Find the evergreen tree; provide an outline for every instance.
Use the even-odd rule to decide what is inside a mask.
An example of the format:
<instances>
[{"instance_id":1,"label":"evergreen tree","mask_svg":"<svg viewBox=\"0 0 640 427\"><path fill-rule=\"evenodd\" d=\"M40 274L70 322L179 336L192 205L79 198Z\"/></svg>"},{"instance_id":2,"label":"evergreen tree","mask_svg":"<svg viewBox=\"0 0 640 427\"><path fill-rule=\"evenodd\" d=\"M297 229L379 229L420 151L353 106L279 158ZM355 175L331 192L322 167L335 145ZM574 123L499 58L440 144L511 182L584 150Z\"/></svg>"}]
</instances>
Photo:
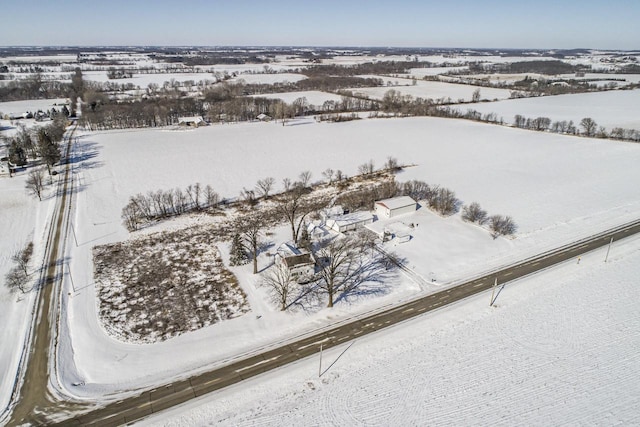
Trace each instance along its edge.
<instances>
[{"instance_id":1,"label":"evergreen tree","mask_svg":"<svg viewBox=\"0 0 640 427\"><path fill-rule=\"evenodd\" d=\"M233 238L231 246L230 255L230 265L233 266L245 265L249 262L249 258L246 249L240 236L240 234L236 233Z\"/></svg>"}]
</instances>

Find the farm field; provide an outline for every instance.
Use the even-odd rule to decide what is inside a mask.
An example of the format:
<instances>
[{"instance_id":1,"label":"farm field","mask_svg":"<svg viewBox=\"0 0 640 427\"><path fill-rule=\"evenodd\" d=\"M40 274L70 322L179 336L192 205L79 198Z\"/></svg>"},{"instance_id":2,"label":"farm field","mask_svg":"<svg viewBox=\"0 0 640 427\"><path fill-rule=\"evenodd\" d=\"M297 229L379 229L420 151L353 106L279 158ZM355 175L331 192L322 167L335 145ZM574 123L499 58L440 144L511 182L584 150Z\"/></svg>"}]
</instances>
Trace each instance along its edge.
<instances>
[{"instance_id":1,"label":"farm field","mask_svg":"<svg viewBox=\"0 0 640 427\"><path fill-rule=\"evenodd\" d=\"M637 168L632 167L640 158L635 144L542 134L457 120L418 118L414 119L370 119L338 124L317 123L311 119L294 120L287 125L259 123L214 126L185 131L163 129L88 133L80 137L75 149L85 161L76 165L75 177L82 191L78 195L75 231L79 244L70 248L71 269L76 291L63 310L65 336L70 344L60 349L61 375L64 385L84 380L86 386L71 389L76 394L89 397L150 384L215 364L259 346L327 325L339 319L433 289L468 275L530 255L634 218L638 210ZM120 342L106 335L97 321L90 247L126 239L129 235L120 222L120 211L131 195L141 192L187 186L194 183L211 184L221 196L232 198L265 176L273 176L277 182L308 168L316 181L327 167L339 168L349 175L355 174L358 164L370 158L381 165L388 155L417 164L398 175L399 180L419 179L451 188L465 204L476 200L491 213L510 214L520 227L515 239L492 240L486 231L460 221L459 214L445 219L422 209L404 220L420 222L413 240L393 249L408 260L410 267L426 280L437 279L434 287L423 289L402 275L381 298L359 298L311 314L278 312L267 300L249 266L231 268L248 297L252 313L153 345L138 345ZM196 216L166 222L143 233L207 223L208 217ZM273 230L269 241L276 245L287 238L285 226ZM571 178L587 167L593 172L580 181ZM216 341L217 345L202 352L202 342ZM259 269L269 266L269 258L260 256ZM228 245L220 245L223 260L228 260ZM182 361L167 368L167 357ZM64 286L73 291L68 277ZM233 166L240 158L242 167ZM160 153L149 158L148 152Z\"/></svg>"},{"instance_id":2,"label":"farm field","mask_svg":"<svg viewBox=\"0 0 640 427\"><path fill-rule=\"evenodd\" d=\"M385 78L385 81L397 82L402 86L386 87L358 88L349 89L355 93L360 93L368 96L374 99L382 99L388 90L393 89L399 92L403 95L410 95L415 98L419 97L425 99L429 98L434 100L443 99L450 99L450 102L466 101L470 101L475 90L480 89L481 95L481 99L508 99L510 95L510 91L505 89L487 88L461 84L427 81L416 81L416 85L411 85L412 81L408 79L401 79Z\"/></svg>"},{"instance_id":3,"label":"farm field","mask_svg":"<svg viewBox=\"0 0 640 427\"><path fill-rule=\"evenodd\" d=\"M640 130L640 120L637 107L640 103L640 90L617 90L612 91L576 94L507 100L485 104L475 104L472 108L484 114L493 112L497 114L498 118L502 117L507 123L513 123L514 116L518 114L528 118L547 117L553 121L572 120L577 126L583 117L591 117L600 126L606 127L609 131L615 127Z\"/></svg>"},{"instance_id":4,"label":"farm field","mask_svg":"<svg viewBox=\"0 0 640 427\"><path fill-rule=\"evenodd\" d=\"M516 114L532 119L545 116L554 121L593 118L598 127L640 129L640 89L514 99L510 90L462 83L481 77L510 84L524 77L573 79L574 74L547 76L535 73L501 74L510 62L531 61L530 70L541 71L538 61L557 60L591 67L583 78L601 87L612 77L638 84L638 75L597 72L606 70L634 72L640 57L636 52L626 52L472 49L201 47L135 47L65 55L43 55L77 50L34 48L3 48L3 52L25 52L25 57L0 57L2 99L61 97L0 103L0 157L10 155L19 166L14 177L0 176L0 227L0 344L0 425L15 403L12 392L31 353L49 359L49 375L37 374L58 396L104 402L123 400L146 389L190 376L476 278L524 259L640 218L640 145L632 142L526 130L509 126ZM639 273L640 236L614 243L607 263L601 249L498 288L498 305L489 309L487 292L325 353L327 373L317 378L317 359L310 358L178 408L142 425L256 425L517 424L637 424L638 394L638 294L634 291ZM34 316L51 228L62 199L58 186L69 163L72 188L60 242L51 316ZM350 242L362 269L330 299L325 267L333 257L324 253L332 236ZM397 191L424 196L413 211L387 220L359 210ZM49 118L4 120L7 115L60 107L78 96L77 117L70 117L65 139L61 127L37 133L33 126L48 126ZM475 202L489 214L512 217L517 229L508 237L491 235L489 221L479 225L462 220L462 209ZM307 220L323 225L300 235L284 219L281 203L300 193ZM329 231L328 210L343 212L337 205L370 223L362 233ZM267 277L283 264L296 272L289 300L280 301ZM406 115L455 113L454 109L493 113L507 125L469 120ZM425 108L379 102L390 89L404 96L454 105ZM455 213L444 216L429 208L439 190L455 192ZM309 78L299 86L321 90L257 94L251 85L293 83ZM50 326L37 318L53 320L54 340L30 340L33 325ZM43 161L51 161L41 202L34 194L35 168L46 170ZM30 241L36 249L26 269L16 254ZM384 86L358 88L352 77L381 79ZM479 70L487 74L430 78L453 70ZM22 398L13 415L31 412L31 396ZM132 78L108 79L107 69L133 72ZM15 289L17 271L33 289L24 293ZM58 142L71 150L67 159L52 158ZM250 241L249 221L261 222L257 240ZM418 180L413 193L392 184ZM292 242L310 255L290 246L292 258L278 258ZM260 122L255 116L267 110L274 120ZM86 82L70 79L77 65ZM291 104L304 97L306 104L283 107L276 99ZM483 102L469 103L477 89ZM23 388L25 397L40 387ZM149 66L159 73L137 73ZM2 162L2 174L14 165ZM18 134L23 124L32 132Z\"/></svg>"},{"instance_id":5,"label":"farm field","mask_svg":"<svg viewBox=\"0 0 640 427\"><path fill-rule=\"evenodd\" d=\"M288 92L267 94L255 95L251 95L254 97L259 97L273 99L279 99L289 104L293 103L296 99L304 97L306 98L309 105L317 108L321 108L324 102L329 101L340 102L342 98L340 95L318 91L298 91L296 92Z\"/></svg>"}]
</instances>

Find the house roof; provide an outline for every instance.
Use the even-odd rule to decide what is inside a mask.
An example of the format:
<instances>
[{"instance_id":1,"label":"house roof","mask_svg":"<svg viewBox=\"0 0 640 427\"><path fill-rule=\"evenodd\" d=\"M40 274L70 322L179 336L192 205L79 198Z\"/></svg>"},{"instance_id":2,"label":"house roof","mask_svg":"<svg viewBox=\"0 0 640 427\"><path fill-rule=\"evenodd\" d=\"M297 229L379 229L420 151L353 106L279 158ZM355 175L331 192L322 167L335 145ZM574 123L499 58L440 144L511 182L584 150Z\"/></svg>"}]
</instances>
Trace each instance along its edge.
<instances>
[{"instance_id":1,"label":"house roof","mask_svg":"<svg viewBox=\"0 0 640 427\"><path fill-rule=\"evenodd\" d=\"M313 264L313 262L310 253L304 253L302 254L293 256L285 257L284 259L285 264L286 262L287 267L292 267L303 264Z\"/></svg>"},{"instance_id":2,"label":"house roof","mask_svg":"<svg viewBox=\"0 0 640 427\"><path fill-rule=\"evenodd\" d=\"M407 207L412 205L416 206L416 201L411 198L412 197L406 196L397 197L378 201L375 202L376 205L381 205L391 210Z\"/></svg>"},{"instance_id":3,"label":"house roof","mask_svg":"<svg viewBox=\"0 0 640 427\"><path fill-rule=\"evenodd\" d=\"M181 123L191 123L189 122L199 123L204 122L204 118L203 120L202 116L192 116L190 117L179 117L178 122Z\"/></svg>"},{"instance_id":4,"label":"house roof","mask_svg":"<svg viewBox=\"0 0 640 427\"><path fill-rule=\"evenodd\" d=\"M327 221L327 223L334 223L340 226L346 226L352 224L356 224L361 222L365 222L373 219L373 214L369 212L354 212L349 214L333 217L332 219Z\"/></svg>"},{"instance_id":5,"label":"house roof","mask_svg":"<svg viewBox=\"0 0 640 427\"><path fill-rule=\"evenodd\" d=\"M289 241L284 243L279 246L277 250L277 254L284 258L292 257L293 256L298 256L307 253L307 251L301 249L296 246L293 242Z\"/></svg>"}]
</instances>

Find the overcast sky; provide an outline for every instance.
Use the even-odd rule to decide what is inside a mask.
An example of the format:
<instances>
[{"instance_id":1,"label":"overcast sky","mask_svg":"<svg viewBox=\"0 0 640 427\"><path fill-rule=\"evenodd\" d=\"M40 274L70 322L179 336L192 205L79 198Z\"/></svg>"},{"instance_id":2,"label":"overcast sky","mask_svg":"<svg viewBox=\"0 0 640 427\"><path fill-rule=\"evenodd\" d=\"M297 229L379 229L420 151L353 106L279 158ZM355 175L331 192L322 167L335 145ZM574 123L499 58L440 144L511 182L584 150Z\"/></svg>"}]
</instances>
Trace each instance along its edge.
<instances>
[{"instance_id":1,"label":"overcast sky","mask_svg":"<svg viewBox=\"0 0 640 427\"><path fill-rule=\"evenodd\" d=\"M640 49L640 0L437 0L339 0L261 0L171 0L93 0L18 1L1 0L0 45L194 45L217 46L223 45L364 46L540 48L559 48Z\"/></svg>"}]
</instances>

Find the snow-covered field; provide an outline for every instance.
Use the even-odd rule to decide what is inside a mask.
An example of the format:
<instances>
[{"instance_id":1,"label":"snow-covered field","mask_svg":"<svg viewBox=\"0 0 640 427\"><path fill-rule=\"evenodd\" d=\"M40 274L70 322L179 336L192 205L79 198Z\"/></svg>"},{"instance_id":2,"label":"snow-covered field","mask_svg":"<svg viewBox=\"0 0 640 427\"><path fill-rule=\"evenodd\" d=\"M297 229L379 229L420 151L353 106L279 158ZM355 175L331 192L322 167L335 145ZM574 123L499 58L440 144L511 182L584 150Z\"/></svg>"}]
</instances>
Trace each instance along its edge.
<instances>
[{"instance_id":1,"label":"snow-covered field","mask_svg":"<svg viewBox=\"0 0 640 427\"><path fill-rule=\"evenodd\" d=\"M322 377L318 378L319 356L315 356L201 398L136 424L143 426L222 426L411 425L637 425L640 421L640 352L640 325L638 281L640 274L640 238L615 245L608 262L603 264L604 250L584 256L580 264L570 263L506 286L499 295L496 307L488 308L489 294L484 294L391 328L324 352Z\"/></svg>"},{"instance_id":2,"label":"snow-covered field","mask_svg":"<svg viewBox=\"0 0 640 427\"><path fill-rule=\"evenodd\" d=\"M528 118L549 117L552 121L573 120L577 126L583 117L591 117L600 126L606 127L609 131L615 127L640 130L640 116L637 109L640 104L640 90L624 90L529 98L507 100L484 104L475 104L472 108L483 113L495 113L509 123L513 122L514 116L518 114Z\"/></svg>"},{"instance_id":3,"label":"snow-covered field","mask_svg":"<svg viewBox=\"0 0 640 427\"><path fill-rule=\"evenodd\" d=\"M2 233L0 240L0 379L0 408L6 407L14 380L27 325L26 321L30 315L30 309L35 293L18 294L10 294L5 284L5 276L15 264L10 258L16 251L23 249L28 242L34 241L35 249L29 271L31 279L35 281L39 274L43 254L41 250L46 239L44 227L45 222L53 207L54 200L48 190L41 203L35 198L27 195L25 188L26 174L22 174L12 178L0 177L0 193L2 197L0 204L0 229Z\"/></svg>"},{"instance_id":4,"label":"snow-covered field","mask_svg":"<svg viewBox=\"0 0 640 427\"><path fill-rule=\"evenodd\" d=\"M638 145L537 133L463 121L430 118L365 120L338 124L316 123L311 119L292 121L288 125L257 123L213 126L190 131L154 130L107 132L82 136L76 149L91 160L77 165L76 177L83 191L78 194L75 224L79 247L71 247L72 270L76 291L66 303L64 333L69 344L60 350L60 375L64 385L83 380L86 386L71 389L76 394L92 397L141 385L148 385L210 365L262 345L329 324L337 319L414 295L420 288L405 277L383 298L359 301L309 315L279 313L268 303L249 267L232 269L248 296L253 313L262 317L247 315L154 345L135 345L118 342L105 335L95 318L95 298L89 249L93 246L123 239L129 235L120 223L120 211L130 195L155 189L182 188L197 181L211 185L224 197L234 197L244 188L252 188L257 180L272 175L278 182L308 168L318 180L322 170L331 167L352 175L359 164L371 158L379 165L390 155L418 165L400 174L399 179L420 179L452 188L463 202L479 201L490 213L511 214L521 228L515 240L500 239L493 241L485 231L459 221L459 216L443 219L424 211L416 238L396 249L414 265L422 266L416 272L426 276L433 270L440 283L508 262L637 217L640 206L640 190L634 185L640 178ZM275 245L286 239L286 226L271 237ZM212 340L218 343L203 352L202 343ZM435 266L427 260L433 255L441 263ZM451 254L454 258L437 257L439 253ZM195 217L193 224L208 218ZM180 361L167 366L166 360ZM260 269L269 262L264 258Z\"/></svg>"},{"instance_id":5,"label":"snow-covered field","mask_svg":"<svg viewBox=\"0 0 640 427\"><path fill-rule=\"evenodd\" d=\"M279 312L270 304L249 267L232 268L247 295L252 313L152 345L125 344L107 336L97 320L91 247L128 238L119 214L130 196L152 190L185 187L196 182L211 184L222 197L236 197L243 188L252 188L258 180L272 175L278 183L285 177L295 178L301 170L311 170L315 182L326 168L340 169L348 175L356 174L357 166L371 159L380 166L390 154L403 163L416 163L398 176L399 180L419 179L451 188L464 203L478 202L491 213L510 214L520 227L515 240L504 239L492 240L485 231L461 222L458 215L443 219L423 209L414 215L419 225L412 241L395 248L421 276L436 273L437 285L550 248L637 217L640 207L639 171L640 151L636 144L546 134L465 121L430 118L360 120L346 123L316 123L311 117L282 124L250 123L211 126L192 130L165 129L113 131L80 135L73 151L81 160L74 164L74 178L80 189L74 202L76 207L72 222L78 246L68 244L70 271L65 277L65 287L62 318L58 376L63 385L78 396L95 397L145 387L221 363L241 353L321 327L382 305L409 298L422 289L405 276L392 284L384 297L360 299L312 314ZM7 209L1 204L2 215L26 230L33 229L34 218ZM207 216L196 216L162 224L146 232L208 222ZM0 312L2 323L23 327L25 312ZM275 245L287 238L287 227L281 227L269 238ZM11 334L8 348L19 348L20 338ZM5 378L11 377L11 364L2 359ZM2 185L15 185L22 192L23 182L6 180ZM267 267L269 260L262 256L259 268ZM220 245L225 261L228 257L225 245ZM22 203L34 203L24 194ZM73 383L84 382L83 387L71 387ZM3 387L3 402L8 391Z\"/></svg>"},{"instance_id":6,"label":"snow-covered field","mask_svg":"<svg viewBox=\"0 0 640 427\"><path fill-rule=\"evenodd\" d=\"M113 79L108 79L106 71L85 71L83 74L83 79L91 81L106 83L106 82L118 84L132 84L141 88L145 88L152 83L161 86L166 82L174 80L181 83L187 81L192 81L196 83L207 80L212 82L216 82L216 77L210 73L168 73L146 74L141 74L135 73L131 78Z\"/></svg>"},{"instance_id":7,"label":"snow-covered field","mask_svg":"<svg viewBox=\"0 0 640 427\"><path fill-rule=\"evenodd\" d=\"M320 108L325 101L341 102L342 96L319 91L297 91L295 92L289 92L258 95L252 95L255 97L260 97L274 99L279 99L287 103L292 103L297 99L303 97L307 99L308 104Z\"/></svg>"},{"instance_id":8,"label":"snow-covered field","mask_svg":"<svg viewBox=\"0 0 640 427\"><path fill-rule=\"evenodd\" d=\"M70 104L68 99L57 98L59 99L42 99L32 100L16 101L0 102L0 119L2 115L7 115L13 113L23 113L28 111L34 113L39 110L48 110L54 107L59 110L63 104Z\"/></svg>"},{"instance_id":9,"label":"snow-covered field","mask_svg":"<svg viewBox=\"0 0 640 427\"><path fill-rule=\"evenodd\" d=\"M272 73L270 74L243 74L236 77L230 80L230 81L234 82L239 81L243 81L248 84L264 84L287 83L285 82L294 83L308 78L304 75L300 74L288 73Z\"/></svg>"},{"instance_id":10,"label":"snow-covered field","mask_svg":"<svg viewBox=\"0 0 640 427\"><path fill-rule=\"evenodd\" d=\"M449 73L450 72L461 72L469 69L467 67L433 67L429 68L413 68L409 70L409 75L414 76L418 78L422 78L426 76L432 76Z\"/></svg>"},{"instance_id":11,"label":"snow-covered field","mask_svg":"<svg viewBox=\"0 0 640 427\"><path fill-rule=\"evenodd\" d=\"M480 88L481 98L490 100L499 99L508 99L511 91L504 89L488 88L469 85L430 81L416 81L416 85L412 85L412 81L408 79L390 79L391 81L397 81L402 85L407 84L407 86L360 88L349 89L356 93L361 93L375 99L382 99L384 95L388 90L393 89L399 92L403 95L410 95L415 98L420 97L424 99L430 98L434 100L443 99L450 99L451 102L456 102L460 100L466 101L470 101L475 90Z\"/></svg>"}]
</instances>

